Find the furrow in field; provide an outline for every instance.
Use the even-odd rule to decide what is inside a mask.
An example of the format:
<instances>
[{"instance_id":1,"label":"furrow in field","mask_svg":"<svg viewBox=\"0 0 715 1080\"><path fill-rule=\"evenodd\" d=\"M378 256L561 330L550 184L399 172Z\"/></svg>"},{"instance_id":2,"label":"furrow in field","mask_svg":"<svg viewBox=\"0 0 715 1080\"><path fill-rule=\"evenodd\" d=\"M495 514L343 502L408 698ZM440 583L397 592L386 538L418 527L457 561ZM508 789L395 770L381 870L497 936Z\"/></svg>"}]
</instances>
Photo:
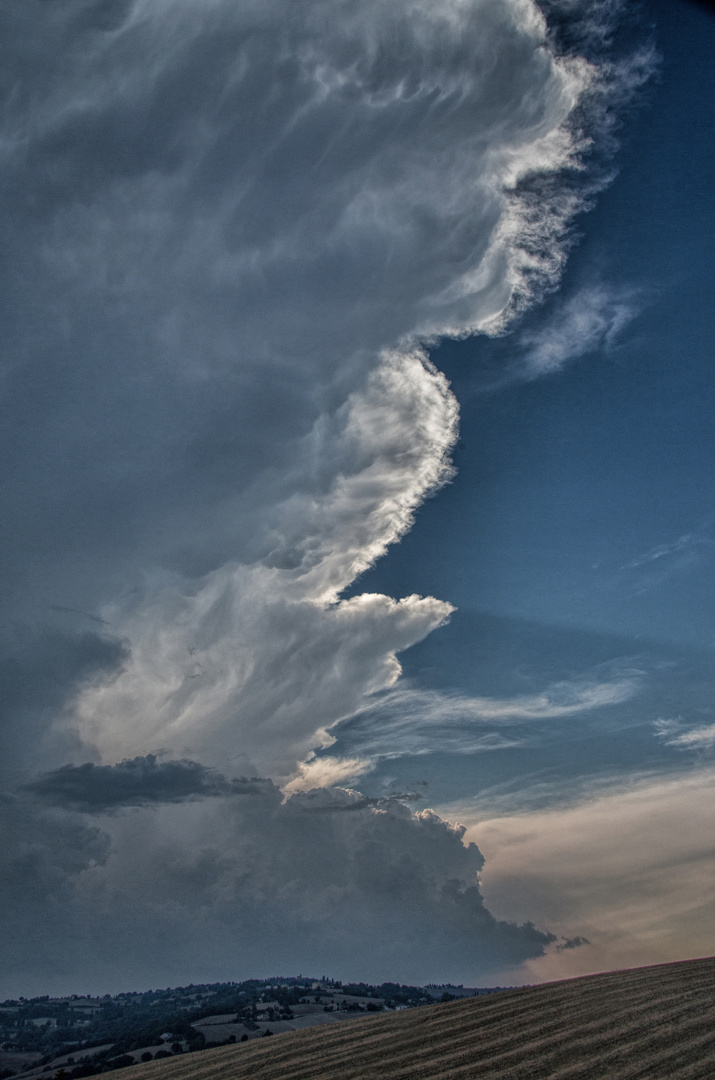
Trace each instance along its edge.
<instances>
[{"instance_id":1,"label":"furrow in field","mask_svg":"<svg viewBox=\"0 0 715 1080\"><path fill-rule=\"evenodd\" d=\"M357 1019L326 1028L301 1031L122 1070L122 1080L715 1080L715 958L623 972L615 972L427 1007L404 1013Z\"/></svg>"}]
</instances>

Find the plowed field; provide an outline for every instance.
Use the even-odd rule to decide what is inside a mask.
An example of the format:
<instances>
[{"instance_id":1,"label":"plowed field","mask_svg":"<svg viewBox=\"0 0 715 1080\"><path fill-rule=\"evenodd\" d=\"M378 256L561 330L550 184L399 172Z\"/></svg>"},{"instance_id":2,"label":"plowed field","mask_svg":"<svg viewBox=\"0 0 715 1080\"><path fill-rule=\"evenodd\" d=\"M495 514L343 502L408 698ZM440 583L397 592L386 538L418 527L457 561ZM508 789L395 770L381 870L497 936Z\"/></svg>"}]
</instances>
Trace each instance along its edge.
<instances>
[{"instance_id":1,"label":"plowed field","mask_svg":"<svg viewBox=\"0 0 715 1080\"><path fill-rule=\"evenodd\" d=\"M122 1070L120 1080L459 1080L563 1080L567 1078L715 1080L715 958L603 974L367 1018L323 1028L289 1033Z\"/></svg>"}]
</instances>

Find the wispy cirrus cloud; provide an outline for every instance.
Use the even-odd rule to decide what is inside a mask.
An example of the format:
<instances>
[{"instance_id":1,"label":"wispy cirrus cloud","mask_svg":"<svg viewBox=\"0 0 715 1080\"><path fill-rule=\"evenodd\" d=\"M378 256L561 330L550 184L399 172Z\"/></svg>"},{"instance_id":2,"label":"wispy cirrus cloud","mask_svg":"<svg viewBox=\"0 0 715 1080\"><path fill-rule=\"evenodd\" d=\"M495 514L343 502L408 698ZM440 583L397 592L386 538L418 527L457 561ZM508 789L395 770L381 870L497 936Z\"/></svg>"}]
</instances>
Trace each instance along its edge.
<instances>
[{"instance_id":1,"label":"wispy cirrus cloud","mask_svg":"<svg viewBox=\"0 0 715 1080\"><path fill-rule=\"evenodd\" d=\"M522 334L518 342L524 351L518 364L524 375L532 378L558 371L567 364L589 353L602 348L608 350L614 347L619 335L639 312L642 301L635 289L615 289L601 283L585 287L559 305L545 326L535 331Z\"/></svg>"},{"instance_id":2,"label":"wispy cirrus cloud","mask_svg":"<svg viewBox=\"0 0 715 1080\"><path fill-rule=\"evenodd\" d=\"M459 753L477 753L520 745L525 737L521 729L524 725L569 717L623 703L638 693L640 685L640 672L627 672L608 680L587 679L554 683L543 692L506 699L473 696L419 688L403 683L381 695L371 704L333 729L365 765L378 759L411 754L418 755L440 751ZM330 761L329 755L316 759L324 764Z\"/></svg>"},{"instance_id":3,"label":"wispy cirrus cloud","mask_svg":"<svg viewBox=\"0 0 715 1080\"><path fill-rule=\"evenodd\" d=\"M702 535L687 533L679 536L676 540L658 545L641 554L634 559L623 565L622 570L638 569L644 566L687 553L703 546L713 544L710 539Z\"/></svg>"},{"instance_id":4,"label":"wispy cirrus cloud","mask_svg":"<svg viewBox=\"0 0 715 1080\"><path fill-rule=\"evenodd\" d=\"M672 746L683 750L704 751L715 749L715 724L689 726L679 717L675 719L657 719L653 725L657 736L668 746Z\"/></svg>"},{"instance_id":5,"label":"wispy cirrus cloud","mask_svg":"<svg viewBox=\"0 0 715 1080\"><path fill-rule=\"evenodd\" d=\"M683 534L674 540L660 544L642 553L621 567L621 575L630 577L630 587L635 595L641 595L659 586L676 576L685 574L700 566L712 556L713 539L704 532L697 531Z\"/></svg>"}]
</instances>

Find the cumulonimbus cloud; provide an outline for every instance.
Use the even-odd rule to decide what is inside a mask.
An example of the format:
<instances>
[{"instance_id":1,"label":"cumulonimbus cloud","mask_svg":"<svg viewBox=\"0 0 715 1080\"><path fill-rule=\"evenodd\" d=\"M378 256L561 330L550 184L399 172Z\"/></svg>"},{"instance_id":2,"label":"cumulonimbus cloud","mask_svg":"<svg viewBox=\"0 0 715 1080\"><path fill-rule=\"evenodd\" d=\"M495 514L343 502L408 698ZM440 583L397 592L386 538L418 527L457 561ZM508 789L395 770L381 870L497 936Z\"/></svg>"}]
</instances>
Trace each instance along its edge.
<instances>
[{"instance_id":1,"label":"cumulonimbus cloud","mask_svg":"<svg viewBox=\"0 0 715 1080\"><path fill-rule=\"evenodd\" d=\"M429 810L412 813L401 801L387 798L378 805L350 791L295 796L284 803L280 791L269 783L256 796L168 805L102 818L102 829L89 828L78 816L39 814L24 802L14 808L0 803L4 826L12 823L7 848L0 853L0 895L6 915L5 984L40 981L53 986L58 973L86 985L116 985L118 972L133 985L146 985L161 971L172 983L189 971L199 979L228 979L238 971L305 970L308 963L373 981L384 971L412 984L482 972L485 976L541 954L554 937L528 923L508 923L494 917L485 906L476 881L484 860L476 846L463 844L464 828L448 824ZM91 943L91 965L80 953Z\"/></svg>"},{"instance_id":2,"label":"cumulonimbus cloud","mask_svg":"<svg viewBox=\"0 0 715 1080\"><path fill-rule=\"evenodd\" d=\"M132 652L110 684L84 692L62 721L106 762L163 748L220 760L229 744L245 748L262 774L287 775L322 738L324 727L359 707L363 694L390 685L400 670L394 655L445 621L450 605L431 599L339 598L341 591L406 531L421 500L448 479L458 411L445 380L416 348L419 341L497 327L559 272L570 220L583 202L576 180L601 93L614 71L552 49L544 16L531 0L342 5L329 21L319 0L264 4L127 3L110 9L88 1L60 7L32 4L32 27L7 25L9 74L32 90L15 96L5 116L0 166L7 178L5 264L17 286L5 328L13 357L8 396L18 424L9 451L19 470L5 504L14 542L8 551L14 615L26 613L29 580L49 609L74 608L99 615ZM40 548L22 542L30 521L53 524ZM550 198L533 186L548 176Z\"/></svg>"},{"instance_id":3,"label":"cumulonimbus cloud","mask_svg":"<svg viewBox=\"0 0 715 1080\"><path fill-rule=\"evenodd\" d=\"M290 782L332 738L328 729L399 679L398 654L444 623L453 607L437 597L364 595L343 599L345 589L409 529L422 501L449 480L459 412L447 382L423 350L439 336L501 331L511 316L555 284L568 249L570 221L593 195L584 155L606 127L608 86L642 79L645 61L619 67L558 48L534 0L393 0L323 1L69 0L61 5L28 0L0 11L0 46L9 96L0 121L4 388L10 422L3 429L3 611L8 747L2 766L16 783L42 771L45 795L62 787L68 806L76 777L102 777L107 797L131 781L129 763L164 748L170 760ZM476 924L517 957L544 944L537 931L502 932L485 911L450 827L391 805L343 815L288 815L275 788L260 814L231 804L235 829L245 829L244 872L231 861L235 835L222 832L224 848L202 844L207 799L162 806L151 831L131 833L144 810L113 819L117 849L47 813L36 825L68 836L66 861L47 855L47 883L70 904L121 893L122 842L155 894L132 921L137 943L152 939L176 881L211 901L215 929L241 912L253 918L268 894L275 923L291 910L292 880L275 852L322 850L323 868L350 864L353 912L374 929L388 903L354 851L384 850L386 880L417 875L430 895L413 925L442 925L456 955ZM457 888L431 869L446 844L460 868ZM303 927L321 924L308 888L296 886ZM172 780L209 791L217 774L182 770ZM344 820L329 839L287 822ZM170 777L164 760L141 796L148 803ZM204 861L178 850L189 819ZM84 841L99 854L84 860L76 854Z\"/></svg>"}]
</instances>

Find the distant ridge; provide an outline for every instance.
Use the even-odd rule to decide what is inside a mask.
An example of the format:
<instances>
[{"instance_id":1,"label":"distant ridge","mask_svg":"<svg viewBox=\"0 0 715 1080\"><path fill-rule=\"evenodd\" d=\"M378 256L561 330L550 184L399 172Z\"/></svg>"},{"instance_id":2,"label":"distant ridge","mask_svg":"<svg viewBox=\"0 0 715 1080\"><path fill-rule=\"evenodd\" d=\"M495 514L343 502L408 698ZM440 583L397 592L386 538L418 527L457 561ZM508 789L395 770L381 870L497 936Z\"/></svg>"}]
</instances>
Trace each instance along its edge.
<instances>
[{"instance_id":1,"label":"distant ridge","mask_svg":"<svg viewBox=\"0 0 715 1080\"><path fill-rule=\"evenodd\" d=\"M381 1014L325 1028L288 1033L122 1070L122 1080L463 1080L657 1080L715 1080L715 957L590 976L425 1007L396 1014Z\"/></svg>"}]
</instances>

